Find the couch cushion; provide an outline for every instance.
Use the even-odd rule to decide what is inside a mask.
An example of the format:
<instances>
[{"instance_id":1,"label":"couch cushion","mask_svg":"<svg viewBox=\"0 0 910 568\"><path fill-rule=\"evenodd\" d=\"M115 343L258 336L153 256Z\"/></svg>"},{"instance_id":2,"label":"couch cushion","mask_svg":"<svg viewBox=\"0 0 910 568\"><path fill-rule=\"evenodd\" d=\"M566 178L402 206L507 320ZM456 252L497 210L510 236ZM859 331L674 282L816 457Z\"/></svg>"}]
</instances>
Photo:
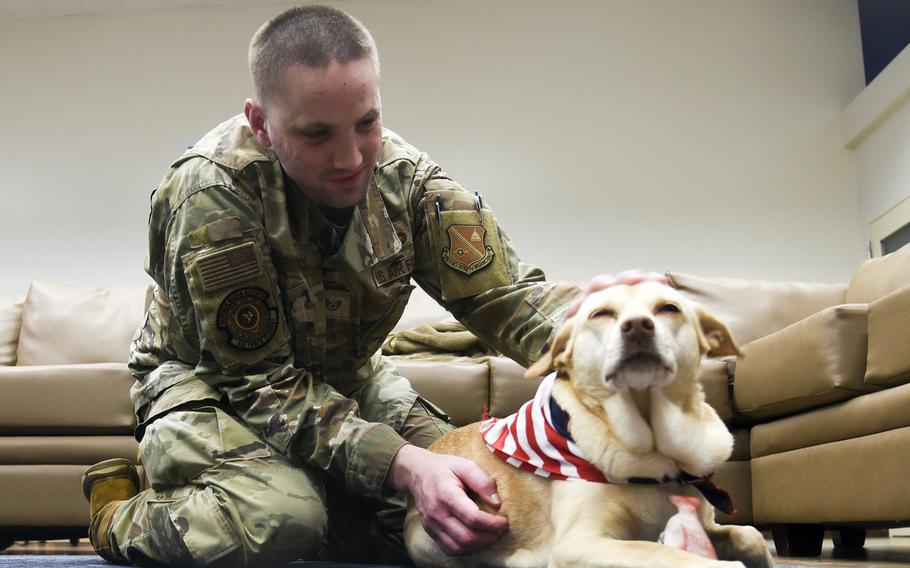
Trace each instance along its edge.
<instances>
[{"instance_id":1,"label":"couch cushion","mask_svg":"<svg viewBox=\"0 0 910 568\"><path fill-rule=\"evenodd\" d=\"M893 386L910 382L910 317L910 286L905 286L869 304L868 330L869 342L867 354L867 365L865 379L867 383L883 386Z\"/></svg>"},{"instance_id":2,"label":"couch cushion","mask_svg":"<svg viewBox=\"0 0 910 568\"><path fill-rule=\"evenodd\" d=\"M410 381L413 387L420 395L439 407L450 416L454 424L461 426L480 420L484 408L489 405L489 369L487 363L437 362L400 359L391 356L389 359L396 367L399 373Z\"/></svg>"},{"instance_id":3,"label":"couch cushion","mask_svg":"<svg viewBox=\"0 0 910 568\"><path fill-rule=\"evenodd\" d=\"M705 394L705 401L716 411L718 415L725 423L729 423L733 418L733 412L730 397L728 368L726 361L714 359L703 359L699 379Z\"/></svg>"},{"instance_id":4,"label":"couch cushion","mask_svg":"<svg viewBox=\"0 0 910 568\"><path fill-rule=\"evenodd\" d=\"M0 436L0 465L57 464L92 464L114 457L126 458L136 462L138 455L138 443L132 435L120 435L78 436L65 435L61 436Z\"/></svg>"},{"instance_id":5,"label":"couch cushion","mask_svg":"<svg viewBox=\"0 0 910 568\"><path fill-rule=\"evenodd\" d=\"M828 524L890 522L910 519L910 499L906 499L907 473L910 469L910 428L903 428L848 440L830 443L752 459L752 479L754 522L760 525L776 523L813 523Z\"/></svg>"},{"instance_id":6,"label":"couch cushion","mask_svg":"<svg viewBox=\"0 0 910 568\"><path fill-rule=\"evenodd\" d=\"M751 453L754 458L840 441L852 439L897 429L910 427L910 385L903 385L894 388L868 394L851 399L839 404L823 408L764 424L756 425L752 430Z\"/></svg>"},{"instance_id":7,"label":"couch cushion","mask_svg":"<svg viewBox=\"0 0 910 568\"><path fill-rule=\"evenodd\" d=\"M127 362L129 355L129 345L142 321L150 296L150 286L117 286L105 289L62 285L33 280L25 300L18 349L18 365L46 365L76 363Z\"/></svg>"},{"instance_id":8,"label":"couch cushion","mask_svg":"<svg viewBox=\"0 0 910 568\"><path fill-rule=\"evenodd\" d=\"M910 284L910 246L906 245L896 251L886 256L867 260L860 265L855 272L847 290L844 303L869 303L882 297L902 287Z\"/></svg>"},{"instance_id":9,"label":"couch cushion","mask_svg":"<svg viewBox=\"0 0 910 568\"><path fill-rule=\"evenodd\" d=\"M22 309L25 295L17 294L0 294L0 365L16 365L16 353L20 330Z\"/></svg>"},{"instance_id":10,"label":"couch cushion","mask_svg":"<svg viewBox=\"0 0 910 568\"><path fill-rule=\"evenodd\" d=\"M879 388L864 382L866 353L867 306L853 304L830 307L780 331L743 346L744 356L737 360L734 382L734 401L737 412L751 419L763 420L782 416L847 399Z\"/></svg>"},{"instance_id":11,"label":"couch cushion","mask_svg":"<svg viewBox=\"0 0 910 568\"><path fill-rule=\"evenodd\" d=\"M730 327L737 342L742 345L779 330L827 307L843 303L846 290L846 284L831 284L763 281L716 277L704 277L675 272L667 272L671 285L679 290L686 296L698 302Z\"/></svg>"},{"instance_id":12,"label":"couch cushion","mask_svg":"<svg viewBox=\"0 0 910 568\"><path fill-rule=\"evenodd\" d=\"M722 464L711 480L730 495L736 509L736 516L729 516L720 511L715 511L715 519L722 524L752 524L753 520L752 510L751 465L749 461L729 461Z\"/></svg>"},{"instance_id":13,"label":"couch cushion","mask_svg":"<svg viewBox=\"0 0 910 568\"><path fill-rule=\"evenodd\" d=\"M129 391L134 380L125 363L101 363L98 364L0 367L0 434L25 435L29 434L62 435L133 433L134 417Z\"/></svg>"},{"instance_id":14,"label":"couch cushion","mask_svg":"<svg viewBox=\"0 0 910 568\"><path fill-rule=\"evenodd\" d=\"M506 357L494 357L489 360L490 372L490 416L501 417L509 416L518 410L520 406L529 400L533 399L542 378L525 378L524 374L526 369L514 361Z\"/></svg>"}]
</instances>

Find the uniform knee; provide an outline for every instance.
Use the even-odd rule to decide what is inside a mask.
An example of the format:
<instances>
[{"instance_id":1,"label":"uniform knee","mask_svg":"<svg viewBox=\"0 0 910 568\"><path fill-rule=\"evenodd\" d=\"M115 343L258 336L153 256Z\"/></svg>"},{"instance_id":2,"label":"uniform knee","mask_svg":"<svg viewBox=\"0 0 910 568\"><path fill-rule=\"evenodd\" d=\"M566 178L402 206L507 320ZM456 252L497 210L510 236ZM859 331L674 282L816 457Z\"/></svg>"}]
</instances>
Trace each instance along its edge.
<instances>
[{"instance_id":1,"label":"uniform knee","mask_svg":"<svg viewBox=\"0 0 910 568\"><path fill-rule=\"evenodd\" d=\"M245 566L262 566L289 562L301 558L314 558L318 553L324 540L327 529L327 513L321 500L300 496L278 495L272 497L259 495L242 504L233 501L225 505L234 533L238 535L239 548L232 556L235 561L230 563ZM220 499L226 499L227 495L219 495Z\"/></svg>"}]
</instances>

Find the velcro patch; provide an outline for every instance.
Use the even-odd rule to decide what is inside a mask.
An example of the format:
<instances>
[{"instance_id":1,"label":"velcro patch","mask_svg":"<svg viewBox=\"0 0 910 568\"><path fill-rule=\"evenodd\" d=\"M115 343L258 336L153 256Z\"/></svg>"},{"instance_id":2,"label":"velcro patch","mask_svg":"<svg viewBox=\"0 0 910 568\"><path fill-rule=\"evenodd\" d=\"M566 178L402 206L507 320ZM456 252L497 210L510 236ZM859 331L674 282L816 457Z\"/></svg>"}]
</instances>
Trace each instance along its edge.
<instances>
[{"instance_id":1,"label":"velcro patch","mask_svg":"<svg viewBox=\"0 0 910 568\"><path fill-rule=\"evenodd\" d=\"M198 248L209 244L213 244L231 238L235 238L241 236L242 232L242 226L238 217L226 217L197 229L189 233L187 237L192 248Z\"/></svg>"},{"instance_id":2,"label":"velcro patch","mask_svg":"<svg viewBox=\"0 0 910 568\"><path fill-rule=\"evenodd\" d=\"M398 260L390 264L376 268L372 272L374 280L377 287L382 287L388 285L397 280L408 277L412 272L414 267L414 256L412 255L402 259Z\"/></svg>"},{"instance_id":3,"label":"velcro patch","mask_svg":"<svg viewBox=\"0 0 910 568\"><path fill-rule=\"evenodd\" d=\"M208 255L200 256L197 261L201 281L204 291L209 292L257 278L262 270L257 258L255 247L256 243L244 243Z\"/></svg>"}]
</instances>

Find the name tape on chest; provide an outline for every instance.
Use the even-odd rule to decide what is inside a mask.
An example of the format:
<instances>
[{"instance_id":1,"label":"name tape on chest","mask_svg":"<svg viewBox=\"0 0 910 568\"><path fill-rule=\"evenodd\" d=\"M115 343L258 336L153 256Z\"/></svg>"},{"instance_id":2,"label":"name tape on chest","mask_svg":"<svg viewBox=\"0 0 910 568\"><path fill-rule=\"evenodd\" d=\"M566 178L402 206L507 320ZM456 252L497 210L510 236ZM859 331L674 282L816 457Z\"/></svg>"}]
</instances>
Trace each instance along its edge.
<instances>
[{"instance_id":1,"label":"name tape on chest","mask_svg":"<svg viewBox=\"0 0 910 568\"><path fill-rule=\"evenodd\" d=\"M375 283L377 287L383 287L410 275L414 267L414 256L412 255L402 259L398 260L388 265L376 268L372 272Z\"/></svg>"}]
</instances>

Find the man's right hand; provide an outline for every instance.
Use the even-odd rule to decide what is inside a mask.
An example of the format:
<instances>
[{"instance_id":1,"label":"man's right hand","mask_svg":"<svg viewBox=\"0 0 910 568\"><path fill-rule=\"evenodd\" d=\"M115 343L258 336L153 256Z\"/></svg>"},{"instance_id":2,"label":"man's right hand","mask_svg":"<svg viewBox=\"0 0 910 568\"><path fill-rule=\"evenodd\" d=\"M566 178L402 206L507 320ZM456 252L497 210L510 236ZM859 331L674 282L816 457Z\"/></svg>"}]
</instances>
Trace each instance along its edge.
<instances>
[{"instance_id":1,"label":"man's right hand","mask_svg":"<svg viewBox=\"0 0 910 568\"><path fill-rule=\"evenodd\" d=\"M405 445L396 453L389 470L387 484L397 491L407 491L412 495L424 528L446 554L452 556L476 552L495 542L508 525L508 520L505 516L492 514L482 511L468 495L466 490L470 490L496 511L502 505L497 494L494 480L470 460L453 455L437 454L413 445Z\"/></svg>"}]
</instances>

